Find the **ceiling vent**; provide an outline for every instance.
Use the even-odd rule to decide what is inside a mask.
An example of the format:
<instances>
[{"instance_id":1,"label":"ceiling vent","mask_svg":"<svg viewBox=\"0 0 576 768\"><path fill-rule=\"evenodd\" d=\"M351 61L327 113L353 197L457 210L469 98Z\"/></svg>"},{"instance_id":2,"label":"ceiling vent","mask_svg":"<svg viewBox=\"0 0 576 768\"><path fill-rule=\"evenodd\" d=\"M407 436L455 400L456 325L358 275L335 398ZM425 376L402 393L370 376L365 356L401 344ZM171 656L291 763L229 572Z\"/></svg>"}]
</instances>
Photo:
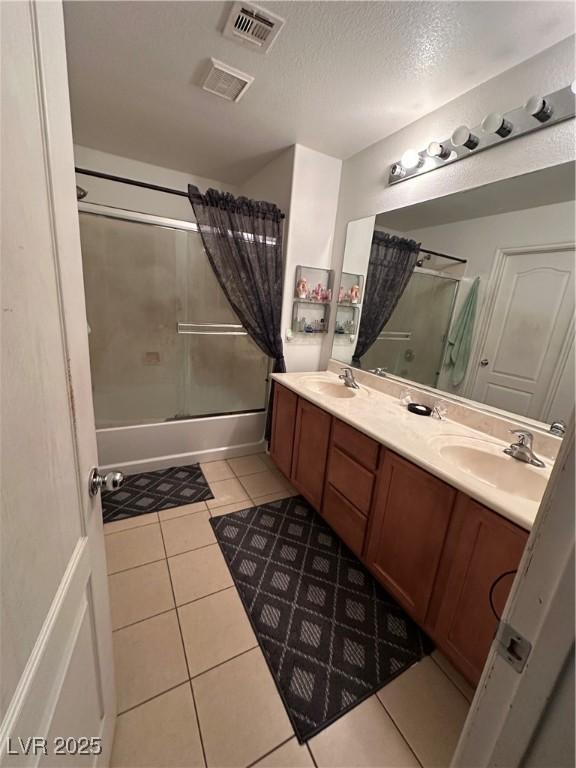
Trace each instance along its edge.
<instances>
[{"instance_id":1,"label":"ceiling vent","mask_svg":"<svg viewBox=\"0 0 576 768\"><path fill-rule=\"evenodd\" d=\"M235 2L228 18L223 32L224 36L242 43L246 46L263 53L268 51L276 39L286 20L252 3Z\"/></svg>"},{"instance_id":2,"label":"ceiling vent","mask_svg":"<svg viewBox=\"0 0 576 768\"><path fill-rule=\"evenodd\" d=\"M254 80L253 77L219 61L211 58L209 70L202 84L203 89L227 100L237 102L245 93Z\"/></svg>"}]
</instances>

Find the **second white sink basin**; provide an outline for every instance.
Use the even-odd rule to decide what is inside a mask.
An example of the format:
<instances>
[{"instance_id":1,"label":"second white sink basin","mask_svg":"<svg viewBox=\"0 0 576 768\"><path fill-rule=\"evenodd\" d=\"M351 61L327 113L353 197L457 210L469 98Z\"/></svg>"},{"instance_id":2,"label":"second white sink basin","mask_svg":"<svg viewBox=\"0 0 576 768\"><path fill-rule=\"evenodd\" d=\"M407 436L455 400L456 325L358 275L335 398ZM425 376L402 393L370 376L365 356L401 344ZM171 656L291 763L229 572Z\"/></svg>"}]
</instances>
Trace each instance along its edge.
<instances>
[{"instance_id":1,"label":"second white sink basin","mask_svg":"<svg viewBox=\"0 0 576 768\"><path fill-rule=\"evenodd\" d=\"M433 442L436 449L442 457L463 471L504 492L523 497L532 501L541 501L549 476L549 467L542 469L519 461L503 453L503 447L486 440L456 436L437 437Z\"/></svg>"}]
</instances>

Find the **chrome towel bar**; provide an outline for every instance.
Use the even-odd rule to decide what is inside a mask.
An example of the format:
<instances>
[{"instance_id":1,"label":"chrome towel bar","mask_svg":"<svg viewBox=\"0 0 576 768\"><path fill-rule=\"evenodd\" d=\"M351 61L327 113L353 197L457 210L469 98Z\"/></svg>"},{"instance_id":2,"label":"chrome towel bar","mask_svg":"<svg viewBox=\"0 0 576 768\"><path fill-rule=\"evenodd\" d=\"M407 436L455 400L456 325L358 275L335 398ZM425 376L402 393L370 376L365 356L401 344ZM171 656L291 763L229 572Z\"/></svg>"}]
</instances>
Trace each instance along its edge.
<instances>
[{"instance_id":1,"label":"chrome towel bar","mask_svg":"<svg viewBox=\"0 0 576 768\"><path fill-rule=\"evenodd\" d=\"M211 323L187 323L177 322L177 333L187 335L215 335L238 336L245 336L247 333L241 324Z\"/></svg>"}]
</instances>

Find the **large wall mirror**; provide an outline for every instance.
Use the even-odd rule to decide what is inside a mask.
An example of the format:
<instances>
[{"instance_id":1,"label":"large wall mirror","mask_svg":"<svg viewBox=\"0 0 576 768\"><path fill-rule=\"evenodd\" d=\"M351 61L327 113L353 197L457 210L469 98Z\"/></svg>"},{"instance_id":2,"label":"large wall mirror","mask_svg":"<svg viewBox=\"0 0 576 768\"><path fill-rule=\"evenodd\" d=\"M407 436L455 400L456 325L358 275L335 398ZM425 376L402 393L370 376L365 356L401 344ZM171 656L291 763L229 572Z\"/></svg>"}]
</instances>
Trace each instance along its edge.
<instances>
[{"instance_id":1,"label":"large wall mirror","mask_svg":"<svg viewBox=\"0 0 576 768\"><path fill-rule=\"evenodd\" d=\"M341 277L332 358L382 375L395 376L544 423L570 419L574 403L575 168L573 162L349 223Z\"/></svg>"}]
</instances>

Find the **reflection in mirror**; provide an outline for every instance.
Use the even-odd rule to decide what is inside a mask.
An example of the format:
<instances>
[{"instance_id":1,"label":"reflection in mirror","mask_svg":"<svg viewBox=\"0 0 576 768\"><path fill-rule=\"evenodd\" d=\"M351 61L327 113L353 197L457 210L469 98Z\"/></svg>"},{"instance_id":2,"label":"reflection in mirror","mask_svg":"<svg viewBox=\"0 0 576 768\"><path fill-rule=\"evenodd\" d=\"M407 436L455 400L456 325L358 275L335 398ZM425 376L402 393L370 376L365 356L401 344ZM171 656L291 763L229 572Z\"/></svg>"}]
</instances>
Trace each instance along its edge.
<instances>
[{"instance_id":1,"label":"reflection in mirror","mask_svg":"<svg viewBox=\"0 0 576 768\"><path fill-rule=\"evenodd\" d=\"M352 222L348 226L332 353L335 359L383 375L392 375L548 424L570 418L574 404L574 228L574 163L570 163ZM364 287L359 301L352 307L346 292L349 281Z\"/></svg>"}]
</instances>

